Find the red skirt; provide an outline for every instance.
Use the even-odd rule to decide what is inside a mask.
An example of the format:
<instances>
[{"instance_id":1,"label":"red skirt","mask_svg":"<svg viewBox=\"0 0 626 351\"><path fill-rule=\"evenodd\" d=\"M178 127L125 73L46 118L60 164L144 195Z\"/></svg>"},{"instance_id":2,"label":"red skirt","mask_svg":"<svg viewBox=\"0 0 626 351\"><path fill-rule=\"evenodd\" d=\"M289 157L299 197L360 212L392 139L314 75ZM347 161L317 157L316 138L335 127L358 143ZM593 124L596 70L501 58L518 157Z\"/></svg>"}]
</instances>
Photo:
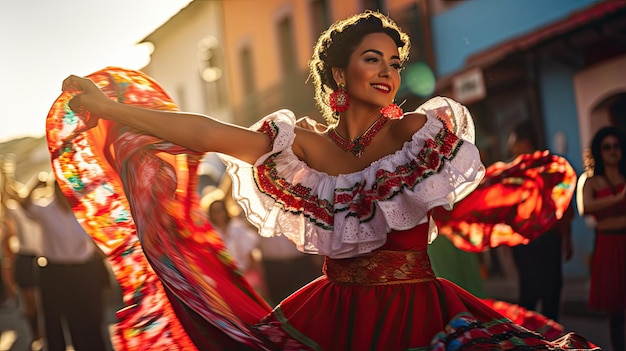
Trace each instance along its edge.
<instances>
[{"instance_id":1,"label":"red skirt","mask_svg":"<svg viewBox=\"0 0 626 351\"><path fill-rule=\"evenodd\" d=\"M468 312L485 320L500 320L504 318L488 308L473 296L447 280L437 279L417 284L405 284L390 287L386 285L370 286L345 286L331 283L323 276L281 303L279 311L274 311L273 317L290 324L297 330L307 330L307 336L302 335L307 344L318 344L312 349L333 350L366 350L370 349L383 350L407 350L412 348L429 346L435 335L441 332L449 321L457 315ZM304 313L300 310L305 306L316 306L315 310Z\"/></svg>"},{"instance_id":2,"label":"red skirt","mask_svg":"<svg viewBox=\"0 0 626 351\"><path fill-rule=\"evenodd\" d=\"M595 346L572 333L555 342L548 342L542 335L524 328L501 315L483 302L448 280L434 277L425 251L400 251L380 250L362 257L339 260L325 259L325 276L319 278L298 291L284 301L255 328L282 350L442 350L454 344L469 346L473 349L505 350L528 347L535 349L553 349L568 348L572 345L591 350Z\"/></svg>"},{"instance_id":3,"label":"red skirt","mask_svg":"<svg viewBox=\"0 0 626 351\"><path fill-rule=\"evenodd\" d=\"M595 247L591 266L590 285L590 290L588 304L590 309L608 312L624 312L626 309L626 230L619 233L604 233L600 232L597 234Z\"/></svg>"}]
</instances>

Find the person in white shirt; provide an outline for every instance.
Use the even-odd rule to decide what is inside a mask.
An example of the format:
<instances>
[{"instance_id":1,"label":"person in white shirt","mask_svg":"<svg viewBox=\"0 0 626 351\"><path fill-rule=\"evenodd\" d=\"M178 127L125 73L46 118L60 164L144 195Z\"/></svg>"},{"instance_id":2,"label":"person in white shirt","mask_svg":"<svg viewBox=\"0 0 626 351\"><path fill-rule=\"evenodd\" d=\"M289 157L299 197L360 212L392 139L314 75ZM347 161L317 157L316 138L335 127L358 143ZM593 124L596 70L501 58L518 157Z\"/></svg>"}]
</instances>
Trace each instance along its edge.
<instances>
[{"instance_id":1,"label":"person in white shirt","mask_svg":"<svg viewBox=\"0 0 626 351\"><path fill-rule=\"evenodd\" d=\"M39 282L47 351L65 351L70 344L65 338L63 330L63 321L65 321L71 338L71 344L75 350L103 351L107 349L103 331L104 315L103 292L108 283L108 271L94 242L83 229L75 217L70 206L56 182L52 185L43 180L33 190L21 192L22 196L14 196L32 218L39 222L42 229L41 256L36 260L39 267Z\"/></svg>"},{"instance_id":2,"label":"person in white shirt","mask_svg":"<svg viewBox=\"0 0 626 351\"><path fill-rule=\"evenodd\" d=\"M236 216L232 216L228 210L226 202L222 199L217 199L210 203L208 210L208 217L215 230L220 234L228 250L233 257L239 269L253 288L265 298L267 298L264 277L258 253L260 236L245 221Z\"/></svg>"},{"instance_id":3,"label":"person in white shirt","mask_svg":"<svg viewBox=\"0 0 626 351\"><path fill-rule=\"evenodd\" d=\"M24 317L28 322L30 328L31 336L33 342L42 339L43 335L39 322L40 311L37 302L39 291L37 280L38 271L37 258L42 255L41 244L41 229L38 223L28 216L18 202L12 199L8 199L5 203L6 212L4 218L8 243L13 253L14 251L12 266L10 270L11 278L15 283L22 306L21 307Z\"/></svg>"}]
</instances>

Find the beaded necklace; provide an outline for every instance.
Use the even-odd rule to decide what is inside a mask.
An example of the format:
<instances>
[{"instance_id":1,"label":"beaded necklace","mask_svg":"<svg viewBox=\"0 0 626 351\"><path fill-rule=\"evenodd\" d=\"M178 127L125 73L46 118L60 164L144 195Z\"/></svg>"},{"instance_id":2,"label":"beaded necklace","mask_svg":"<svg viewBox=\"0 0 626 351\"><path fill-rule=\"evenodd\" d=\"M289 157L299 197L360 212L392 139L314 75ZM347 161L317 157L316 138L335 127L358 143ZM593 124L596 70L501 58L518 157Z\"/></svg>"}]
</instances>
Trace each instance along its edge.
<instances>
[{"instance_id":1,"label":"beaded necklace","mask_svg":"<svg viewBox=\"0 0 626 351\"><path fill-rule=\"evenodd\" d=\"M337 132L335 128L329 129L328 134L329 138L338 146L345 151L351 152L355 157L359 158L363 153L366 146L370 145L374 137L382 128L389 119L385 114L382 114L377 120L373 122L367 130L354 139L349 139L344 137Z\"/></svg>"}]
</instances>

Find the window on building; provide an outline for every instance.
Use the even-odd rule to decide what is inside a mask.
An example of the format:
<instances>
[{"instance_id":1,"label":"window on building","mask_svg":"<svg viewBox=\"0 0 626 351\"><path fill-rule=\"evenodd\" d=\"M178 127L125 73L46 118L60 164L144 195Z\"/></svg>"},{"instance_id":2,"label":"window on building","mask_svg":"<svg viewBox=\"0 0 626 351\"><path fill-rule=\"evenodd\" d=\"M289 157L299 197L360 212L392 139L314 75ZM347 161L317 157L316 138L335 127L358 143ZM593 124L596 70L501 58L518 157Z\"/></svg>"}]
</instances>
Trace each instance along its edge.
<instances>
[{"instance_id":1,"label":"window on building","mask_svg":"<svg viewBox=\"0 0 626 351\"><path fill-rule=\"evenodd\" d=\"M250 46L245 46L240 49L240 69L242 81L243 93L245 95L250 95L254 93L256 87L254 70L252 52Z\"/></svg>"},{"instance_id":2,"label":"window on building","mask_svg":"<svg viewBox=\"0 0 626 351\"><path fill-rule=\"evenodd\" d=\"M316 41L320 34L329 27L330 23L328 12L328 5L326 0L311 0L311 8L313 31L314 41Z\"/></svg>"},{"instance_id":3,"label":"window on building","mask_svg":"<svg viewBox=\"0 0 626 351\"><path fill-rule=\"evenodd\" d=\"M362 5L364 10L368 10L379 11L383 13L386 13L386 8L384 5L384 1L382 0L362 0Z\"/></svg>"},{"instance_id":4,"label":"window on building","mask_svg":"<svg viewBox=\"0 0 626 351\"><path fill-rule=\"evenodd\" d=\"M222 79L223 71L223 54L217 38L209 35L199 40L197 44L197 54L199 66L199 71L203 87L205 109L208 113L212 113L226 104L226 93L224 87L224 79Z\"/></svg>"},{"instance_id":5,"label":"window on building","mask_svg":"<svg viewBox=\"0 0 626 351\"><path fill-rule=\"evenodd\" d=\"M296 60L294 40L293 34L292 21L290 16L284 16L278 23L278 27L279 45L282 67L283 72L287 75L290 75L296 71Z\"/></svg>"}]
</instances>

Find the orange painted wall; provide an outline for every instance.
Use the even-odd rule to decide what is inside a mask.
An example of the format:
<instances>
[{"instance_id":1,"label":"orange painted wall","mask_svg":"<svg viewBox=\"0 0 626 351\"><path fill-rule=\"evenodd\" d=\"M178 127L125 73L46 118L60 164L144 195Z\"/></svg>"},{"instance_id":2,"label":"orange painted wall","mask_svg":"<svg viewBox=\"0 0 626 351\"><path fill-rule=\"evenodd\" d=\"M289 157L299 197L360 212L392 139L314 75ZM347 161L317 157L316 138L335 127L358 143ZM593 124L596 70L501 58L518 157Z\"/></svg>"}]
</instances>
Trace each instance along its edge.
<instances>
[{"instance_id":1,"label":"orange painted wall","mask_svg":"<svg viewBox=\"0 0 626 351\"><path fill-rule=\"evenodd\" d=\"M241 103L243 92L239 51L242 45L251 45L254 65L256 90L261 91L275 85L283 79L280 64L277 22L287 14L292 18L293 34L296 43L297 63L299 69L303 70L307 69L317 35L313 33L313 25L310 13L311 0L238 0L238 1L223 1L223 30L227 67L229 74L229 80L228 85L230 100L234 105ZM338 1L328 0L329 16L331 22L348 16L361 11L361 2L357 0L344 0Z\"/></svg>"}]
</instances>

